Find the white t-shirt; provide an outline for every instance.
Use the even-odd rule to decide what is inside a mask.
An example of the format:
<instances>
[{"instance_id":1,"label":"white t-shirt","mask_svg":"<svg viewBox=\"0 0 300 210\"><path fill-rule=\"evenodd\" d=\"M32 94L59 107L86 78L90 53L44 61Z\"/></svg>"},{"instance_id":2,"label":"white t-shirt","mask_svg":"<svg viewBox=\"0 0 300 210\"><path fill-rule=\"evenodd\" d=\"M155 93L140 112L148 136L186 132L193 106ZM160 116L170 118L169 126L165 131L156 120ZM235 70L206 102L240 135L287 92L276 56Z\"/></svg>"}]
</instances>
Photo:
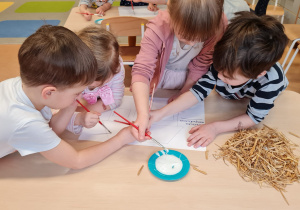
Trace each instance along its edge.
<instances>
[{"instance_id":1,"label":"white t-shirt","mask_svg":"<svg viewBox=\"0 0 300 210\"><path fill-rule=\"evenodd\" d=\"M234 13L242 11L250 11L250 9L246 1L244 0L224 0L224 2L223 9L225 14L227 18L229 23L230 23L230 20L235 17L235 15Z\"/></svg>"},{"instance_id":2,"label":"white t-shirt","mask_svg":"<svg viewBox=\"0 0 300 210\"><path fill-rule=\"evenodd\" d=\"M36 110L34 106L24 92L22 88L22 83L20 77L9 79L0 83L0 94L1 98L0 103L0 158L13 152L16 150L23 156L31 154L49 150L57 146L61 140L49 126L49 122L52 116L51 111L49 107L45 107L40 111Z\"/></svg>"}]
</instances>

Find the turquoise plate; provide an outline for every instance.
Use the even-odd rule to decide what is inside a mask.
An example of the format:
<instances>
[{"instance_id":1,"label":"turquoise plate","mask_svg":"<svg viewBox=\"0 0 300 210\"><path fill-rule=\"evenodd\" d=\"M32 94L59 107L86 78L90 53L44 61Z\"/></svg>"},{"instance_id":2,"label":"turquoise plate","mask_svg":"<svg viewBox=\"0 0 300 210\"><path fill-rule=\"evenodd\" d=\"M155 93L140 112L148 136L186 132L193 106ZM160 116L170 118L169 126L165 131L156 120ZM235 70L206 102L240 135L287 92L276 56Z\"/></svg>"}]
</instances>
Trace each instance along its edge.
<instances>
[{"instance_id":1,"label":"turquoise plate","mask_svg":"<svg viewBox=\"0 0 300 210\"><path fill-rule=\"evenodd\" d=\"M168 155L173 155L181 160L183 164L181 171L176 174L171 175L167 175L162 173L157 170L155 164L156 160L159 156L155 153L151 156L148 162L148 167L151 173L158 178L168 181L175 181L180 179L184 177L188 172L190 168L190 164L189 161L186 156L179 152L174 150L169 150ZM165 150L163 150L156 152L159 153L160 155L164 155L165 154Z\"/></svg>"},{"instance_id":2,"label":"turquoise plate","mask_svg":"<svg viewBox=\"0 0 300 210\"><path fill-rule=\"evenodd\" d=\"M95 20L96 25L97 24L101 24L101 22L105 19L102 18L100 19Z\"/></svg>"}]
</instances>

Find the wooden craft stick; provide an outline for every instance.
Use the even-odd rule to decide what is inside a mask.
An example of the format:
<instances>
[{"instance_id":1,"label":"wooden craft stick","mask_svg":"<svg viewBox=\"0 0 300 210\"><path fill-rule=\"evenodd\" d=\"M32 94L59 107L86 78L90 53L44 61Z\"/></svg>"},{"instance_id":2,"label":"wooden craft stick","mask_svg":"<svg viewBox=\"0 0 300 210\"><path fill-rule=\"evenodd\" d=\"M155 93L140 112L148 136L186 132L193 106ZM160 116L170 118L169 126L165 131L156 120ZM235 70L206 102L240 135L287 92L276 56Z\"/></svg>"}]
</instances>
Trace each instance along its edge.
<instances>
[{"instance_id":1,"label":"wooden craft stick","mask_svg":"<svg viewBox=\"0 0 300 210\"><path fill-rule=\"evenodd\" d=\"M152 94L149 107L149 111L150 111L152 107L153 99L154 95L155 87L156 84L154 82L153 91L152 89Z\"/></svg>"},{"instance_id":2,"label":"wooden craft stick","mask_svg":"<svg viewBox=\"0 0 300 210\"><path fill-rule=\"evenodd\" d=\"M137 174L137 176L139 176L144 166L145 165L142 165Z\"/></svg>"}]
</instances>

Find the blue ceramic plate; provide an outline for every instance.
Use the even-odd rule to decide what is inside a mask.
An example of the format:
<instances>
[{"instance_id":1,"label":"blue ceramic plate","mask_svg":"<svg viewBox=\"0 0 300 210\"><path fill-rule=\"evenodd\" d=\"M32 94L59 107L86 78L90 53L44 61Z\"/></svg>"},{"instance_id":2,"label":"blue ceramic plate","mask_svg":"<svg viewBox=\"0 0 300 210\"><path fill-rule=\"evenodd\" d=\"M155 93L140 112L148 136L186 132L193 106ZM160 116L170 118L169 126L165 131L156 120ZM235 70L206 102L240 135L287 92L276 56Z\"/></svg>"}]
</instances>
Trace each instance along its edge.
<instances>
[{"instance_id":1,"label":"blue ceramic plate","mask_svg":"<svg viewBox=\"0 0 300 210\"><path fill-rule=\"evenodd\" d=\"M188 172L190 168L190 164L189 161L186 156L179 152L174 150L169 150L168 155L172 155L180 159L181 160L183 165L181 170L177 173L172 175L168 175L164 174L157 170L155 163L157 159L159 156L155 153L151 156L148 162L148 165L149 169L153 175L163 180L170 181L175 181L180 179L184 177ZM158 151L159 155L163 155L165 154L165 150L160 150L162 151Z\"/></svg>"}]
</instances>

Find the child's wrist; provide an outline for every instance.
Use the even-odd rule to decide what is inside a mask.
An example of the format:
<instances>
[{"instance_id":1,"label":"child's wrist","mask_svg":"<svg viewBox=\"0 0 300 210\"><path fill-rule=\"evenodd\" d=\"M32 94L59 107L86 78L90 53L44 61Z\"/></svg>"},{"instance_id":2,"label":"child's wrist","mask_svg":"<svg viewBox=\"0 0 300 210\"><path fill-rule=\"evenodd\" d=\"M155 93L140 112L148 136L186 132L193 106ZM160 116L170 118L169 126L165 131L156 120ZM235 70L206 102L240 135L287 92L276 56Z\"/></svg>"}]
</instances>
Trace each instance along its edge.
<instances>
[{"instance_id":1,"label":"child's wrist","mask_svg":"<svg viewBox=\"0 0 300 210\"><path fill-rule=\"evenodd\" d=\"M137 119L143 119L147 118L148 120L149 116L149 112L141 112L143 113L138 113L137 115Z\"/></svg>"},{"instance_id":2,"label":"child's wrist","mask_svg":"<svg viewBox=\"0 0 300 210\"><path fill-rule=\"evenodd\" d=\"M74 122L74 125L82 125L82 117L83 113L81 112L77 114Z\"/></svg>"},{"instance_id":3,"label":"child's wrist","mask_svg":"<svg viewBox=\"0 0 300 210\"><path fill-rule=\"evenodd\" d=\"M210 123L214 130L216 135L220 134L221 133L225 131L222 131L222 123L218 121Z\"/></svg>"},{"instance_id":4,"label":"child's wrist","mask_svg":"<svg viewBox=\"0 0 300 210\"><path fill-rule=\"evenodd\" d=\"M120 141L119 142L121 145L122 146L126 144L128 144L135 141L136 140L132 134L131 133L131 127L129 126L127 127L122 129L117 135L121 136L120 137Z\"/></svg>"}]
</instances>

